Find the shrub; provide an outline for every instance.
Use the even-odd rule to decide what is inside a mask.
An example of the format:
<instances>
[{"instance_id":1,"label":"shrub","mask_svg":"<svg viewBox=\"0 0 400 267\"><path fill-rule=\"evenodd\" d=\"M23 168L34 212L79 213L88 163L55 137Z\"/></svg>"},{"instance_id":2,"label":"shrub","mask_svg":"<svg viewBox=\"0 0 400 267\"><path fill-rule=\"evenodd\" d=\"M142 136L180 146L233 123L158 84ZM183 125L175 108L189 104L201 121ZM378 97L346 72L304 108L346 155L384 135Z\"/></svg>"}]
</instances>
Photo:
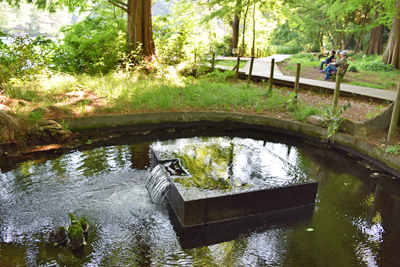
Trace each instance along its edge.
<instances>
[{"instance_id":1,"label":"shrub","mask_svg":"<svg viewBox=\"0 0 400 267\"><path fill-rule=\"evenodd\" d=\"M392 68L391 64L388 65L383 62L379 59L375 59L371 61L367 61L360 64L360 67L365 70L370 71L391 71L392 69Z\"/></svg>"},{"instance_id":2,"label":"shrub","mask_svg":"<svg viewBox=\"0 0 400 267\"><path fill-rule=\"evenodd\" d=\"M350 66L348 69L349 72L357 72L357 70L356 66Z\"/></svg>"},{"instance_id":3,"label":"shrub","mask_svg":"<svg viewBox=\"0 0 400 267\"><path fill-rule=\"evenodd\" d=\"M188 51L187 47L189 42L188 41L189 35L191 34L190 27L183 23L174 21L170 14L165 16L158 16L154 18L153 27L154 34L158 57L159 55L160 59L168 65L178 64L187 59L187 55Z\"/></svg>"},{"instance_id":4,"label":"shrub","mask_svg":"<svg viewBox=\"0 0 400 267\"><path fill-rule=\"evenodd\" d=\"M76 73L81 73L85 72L90 74L107 73L116 68L118 64L122 63L127 56L129 51L126 40L126 35L121 27L114 21L99 16L97 17L88 17L84 20L71 26L64 26L61 30L65 35L63 43L55 47L54 61L58 69L62 71Z\"/></svg>"},{"instance_id":5,"label":"shrub","mask_svg":"<svg viewBox=\"0 0 400 267\"><path fill-rule=\"evenodd\" d=\"M317 60L318 62L318 58L316 58L316 57L309 53L301 52L302 53L293 54L295 55L291 56L291 59L306 59L310 61L314 61Z\"/></svg>"},{"instance_id":6,"label":"shrub","mask_svg":"<svg viewBox=\"0 0 400 267\"><path fill-rule=\"evenodd\" d=\"M0 40L0 88L3 88L5 83L12 78L19 78L28 79L41 72L51 61L50 57L51 55L47 46L53 42L49 39L47 39L40 36L34 39L30 38L30 35L25 37L9 37L10 43L4 43Z\"/></svg>"}]
</instances>

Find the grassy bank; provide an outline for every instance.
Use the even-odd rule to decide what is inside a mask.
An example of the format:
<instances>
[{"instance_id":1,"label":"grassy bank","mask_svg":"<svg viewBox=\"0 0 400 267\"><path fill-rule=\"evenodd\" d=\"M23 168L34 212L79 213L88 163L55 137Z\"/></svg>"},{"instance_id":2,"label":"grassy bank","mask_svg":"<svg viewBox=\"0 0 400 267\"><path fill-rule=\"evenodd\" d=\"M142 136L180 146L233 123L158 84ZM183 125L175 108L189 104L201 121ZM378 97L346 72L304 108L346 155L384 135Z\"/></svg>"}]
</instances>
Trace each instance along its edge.
<instances>
[{"instance_id":1,"label":"grassy bank","mask_svg":"<svg viewBox=\"0 0 400 267\"><path fill-rule=\"evenodd\" d=\"M69 135L65 131L69 125L60 125L48 120L78 117L88 117L97 115L134 113L188 111L221 111L263 115L278 118L305 121L308 116L316 114L327 114L327 109L331 105L332 97L310 92L301 92L297 106L294 101L293 88L273 87L272 95L268 95L268 86L262 83L258 84L254 83L248 84L244 81L235 81L233 71L221 72L217 71L197 78L180 76L172 69L166 69L160 74L127 73L116 72L100 76L78 75L71 75L63 73L47 73L28 81L14 80L6 85L4 90L0 92L0 101L6 106L11 117L5 118L9 123L2 121L2 115L0 111L0 143L21 143L33 136L38 140L45 136L55 137L54 132L62 139ZM348 118L353 119L357 117L362 119L370 113L378 114L382 104L364 103L360 100L346 98L341 100L342 106L351 102L352 108L345 111ZM398 153L397 147L388 147L395 150L386 152L394 154ZM12 121L14 124L11 130L6 128ZM16 117L19 121L14 123ZM361 110L365 115L360 114Z\"/></svg>"},{"instance_id":2,"label":"grassy bank","mask_svg":"<svg viewBox=\"0 0 400 267\"><path fill-rule=\"evenodd\" d=\"M170 73L164 76L120 73L114 73L103 76L99 76L56 74L45 76L27 83L15 83L9 86L4 92L5 96L14 99L20 99L10 104L11 112L22 118L36 120L46 116L46 108L57 113L56 117L71 116L86 116L104 114L137 112L138 113L164 111L187 110L206 110L240 112L262 114L272 114L276 112L288 112L298 119L303 121L307 115L322 113L316 108L308 107L300 102L295 108L293 104L293 96L287 91L274 90L272 96L268 96L266 85L247 84L241 81L237 82L233 79L235 73L231 72L222 73L217 71L198 79L191 77L183 77Z\"/></svg>"},{"instance_id":3,"label":"grassy bank","mask_svg":"<svg viewBox=\"0 0 400 267\"><path fill-rule=\"evenodd\" d=\"M233 68L236 66L237 62L236 60L216 60L216 65L227 66ZM239 69L244 67L244 66L247 62L247 60L240 60L239 63Z\"/></svg>"},{"instance_id":4,"label":"grassy bank","mask_svg":"<svg viewBox=\"0 0 400 267\"><path fill-rule=\"evenodd\" d=\"M387 90L396 90L397 85L400 80L400 71L396 70L392 70L390 66L385 65L382 61L382 56L357 54L351 53L350 52L347 60L349 64L349 68L346 73L343 83L354 85ZM325 77L317 72L321 61L325 59L325 57L318 59L318 55L313 55L306 53L300 53L290 57L283 62L280 67L283 72L287 71L291 74L295 73L297 63L301 63L301 77L313 79L321 80Z\"/></svg>"}]
</instances>

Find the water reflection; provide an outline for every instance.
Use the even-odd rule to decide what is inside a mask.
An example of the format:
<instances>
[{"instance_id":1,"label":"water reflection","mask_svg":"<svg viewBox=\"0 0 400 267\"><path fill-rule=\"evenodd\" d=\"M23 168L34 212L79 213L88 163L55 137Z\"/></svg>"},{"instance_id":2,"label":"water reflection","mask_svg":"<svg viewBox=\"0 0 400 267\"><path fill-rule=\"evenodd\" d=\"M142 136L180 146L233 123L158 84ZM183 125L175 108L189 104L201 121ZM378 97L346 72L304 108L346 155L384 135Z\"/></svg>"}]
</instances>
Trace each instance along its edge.
<instances>
[{"instance_id":1,"label":"water reflection","mask_svg":"<svg viewBox=\"0 0 400 267\"><path fill-rule=\"evenodd\" d=\"M397 182L383 178L370 178L371 171L358 164L357 160L341 153L316 147L300 140L282 138L280 142L271 142L260 137L261 134L232 132L232 136L222 137L197 137L129 144L126 140L115 140L118 145L73 151L47 159L43 156L25 161L12 169L1 169L0 177L0 266L232 266L396 266L400 249L399 239L400 231L400 190ZM150 146L165 148L165 156L169 156L169 147L177 146L176 156L186 157L190 167L193 163L202 170L209 171L210 177L202 176L202 186L214 186L211 179L222 179L227 187L237 188L246 184L251 185L273 181L283 185L291 181L320 180L313 220L302 223L270 225L240 236L234 240L192 249L183 249L164 208L152 204L143 182L150 165L148 153ZM61 225L69 225L68 211L80 217L85 216L91 224L88 241L83 258L75 257L70 250L54 246L48 242L50 232ZM306 228L314 228L309 233Z\"/></svg>"},{"instance_id":2,"label":"water reflection","mask_svg":"<svg viewBox=\"0 0 400 267\"><path fill-rule=\"evenodd\" d=\"M297 150L283 144L275 143L268 143L261 140L246 139L240 138L206 137L198 137L168 141L162 141L156 142L152 145L152 149L156 152L158 157L162 159L180 158L183 166L191 173L191 177L187 177L175 178L174 181L188 187L195 187L205 189L216 189L226 191L230 191L234 189L241 190L251 187L255 190L261 188L273 188L309 182L312 181L297 165L298 154Z\"/></svg>"}]
</instances>

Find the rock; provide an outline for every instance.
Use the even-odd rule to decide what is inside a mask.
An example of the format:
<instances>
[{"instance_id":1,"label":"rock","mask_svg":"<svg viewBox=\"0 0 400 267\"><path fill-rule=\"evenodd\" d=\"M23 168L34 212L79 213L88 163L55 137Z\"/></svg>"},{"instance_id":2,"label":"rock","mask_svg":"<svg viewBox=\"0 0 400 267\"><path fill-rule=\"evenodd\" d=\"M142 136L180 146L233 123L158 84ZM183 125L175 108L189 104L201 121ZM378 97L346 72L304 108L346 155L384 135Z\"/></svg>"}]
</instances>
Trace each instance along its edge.
<instances>
[{"instance_id":1,"label":"rock","mask_svg":"<svg viewBox=\"0 0 400 267\"><path fill-rule=\"evenodd\" d=\"M18 98L17 103L22 106L26 106L30 105L30 102L25 100L19 99Z\"/></svg>"},{"instance_id":2,"label":"rock","mask_svg":"<svg viewBox=\"0 0 400 267\"><path fill-rule=\"evenodd\" d=\"M312 115L308 117L307 117L306 121L309 123L313 125L322 127L326 127L328 122L327 121L325 117L320 115Z\"/></svg>"},{"instance_id":3,"label":"rock","mask_svg":"<svg viewBox=\"0 0 400 267\"><path fill-rule=\"evenodd\" d=\"M4 142L16 141L17 137L23 135L23 131L21 125L21 123L19 119L12 116L5 111L0 109L0 141L1 139L3 143Z\"/></svg>"},{"instance_id":4,"label":"rock","mask_svg":"<svg viewBox=\"0 0 400 267\"><path fill-rule=\"evenodd\" d=\"M49 113L50 112L48 108L38 107L40 108L37 108L31 111L33 112L31 113L40 112L44 115Z\"/></svg>"},{"instance_id":5,"label":"rock","mask_svg":"<svg viewBox=\"0 0 400 267\"><path fill-rule=\"evenodd\" d=\"M10 111L10 108L7 106L3 104L0 104L0 110L9 111Z\"/></svg>"}]
</instances>

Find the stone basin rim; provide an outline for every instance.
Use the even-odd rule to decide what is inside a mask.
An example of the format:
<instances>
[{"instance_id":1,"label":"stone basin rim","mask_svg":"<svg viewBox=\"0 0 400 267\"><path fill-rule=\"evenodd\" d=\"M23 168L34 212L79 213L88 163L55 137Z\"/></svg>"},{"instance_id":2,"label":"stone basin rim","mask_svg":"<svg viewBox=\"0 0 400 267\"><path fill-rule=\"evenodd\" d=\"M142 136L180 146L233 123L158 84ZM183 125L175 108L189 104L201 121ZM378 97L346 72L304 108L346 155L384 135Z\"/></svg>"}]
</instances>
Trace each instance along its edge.
<instances>
[{"instance_id":1,"label":"stone basin rim","mask_svg":"<svg viewBox=\"0 0 400 267\"><path fill-rule=\"evenodd\" d=\"M180 112L135 113L129 114L116 114L64 119L63 123L68 125L69 130L73 132L84 132L96 130L107 131L121 131L144 130L148 128L167 129L191 124L193 127L202 123L216 123L221 122L228 123L239 123L247 125L252 129L265 130L274 133L280 133L316 141L321 141L325 135L327 130L326 128L301 122L291 120L272 117L232 112L184 111ZM352 135L342 132L338 132L334 134L332 141L329 145L346 151L372 162L382 168L396 176L398 181L400 176L400 157L385 153L377 147L372 145L367 142L366 138Z\"/></svg>"}]
</instances>

